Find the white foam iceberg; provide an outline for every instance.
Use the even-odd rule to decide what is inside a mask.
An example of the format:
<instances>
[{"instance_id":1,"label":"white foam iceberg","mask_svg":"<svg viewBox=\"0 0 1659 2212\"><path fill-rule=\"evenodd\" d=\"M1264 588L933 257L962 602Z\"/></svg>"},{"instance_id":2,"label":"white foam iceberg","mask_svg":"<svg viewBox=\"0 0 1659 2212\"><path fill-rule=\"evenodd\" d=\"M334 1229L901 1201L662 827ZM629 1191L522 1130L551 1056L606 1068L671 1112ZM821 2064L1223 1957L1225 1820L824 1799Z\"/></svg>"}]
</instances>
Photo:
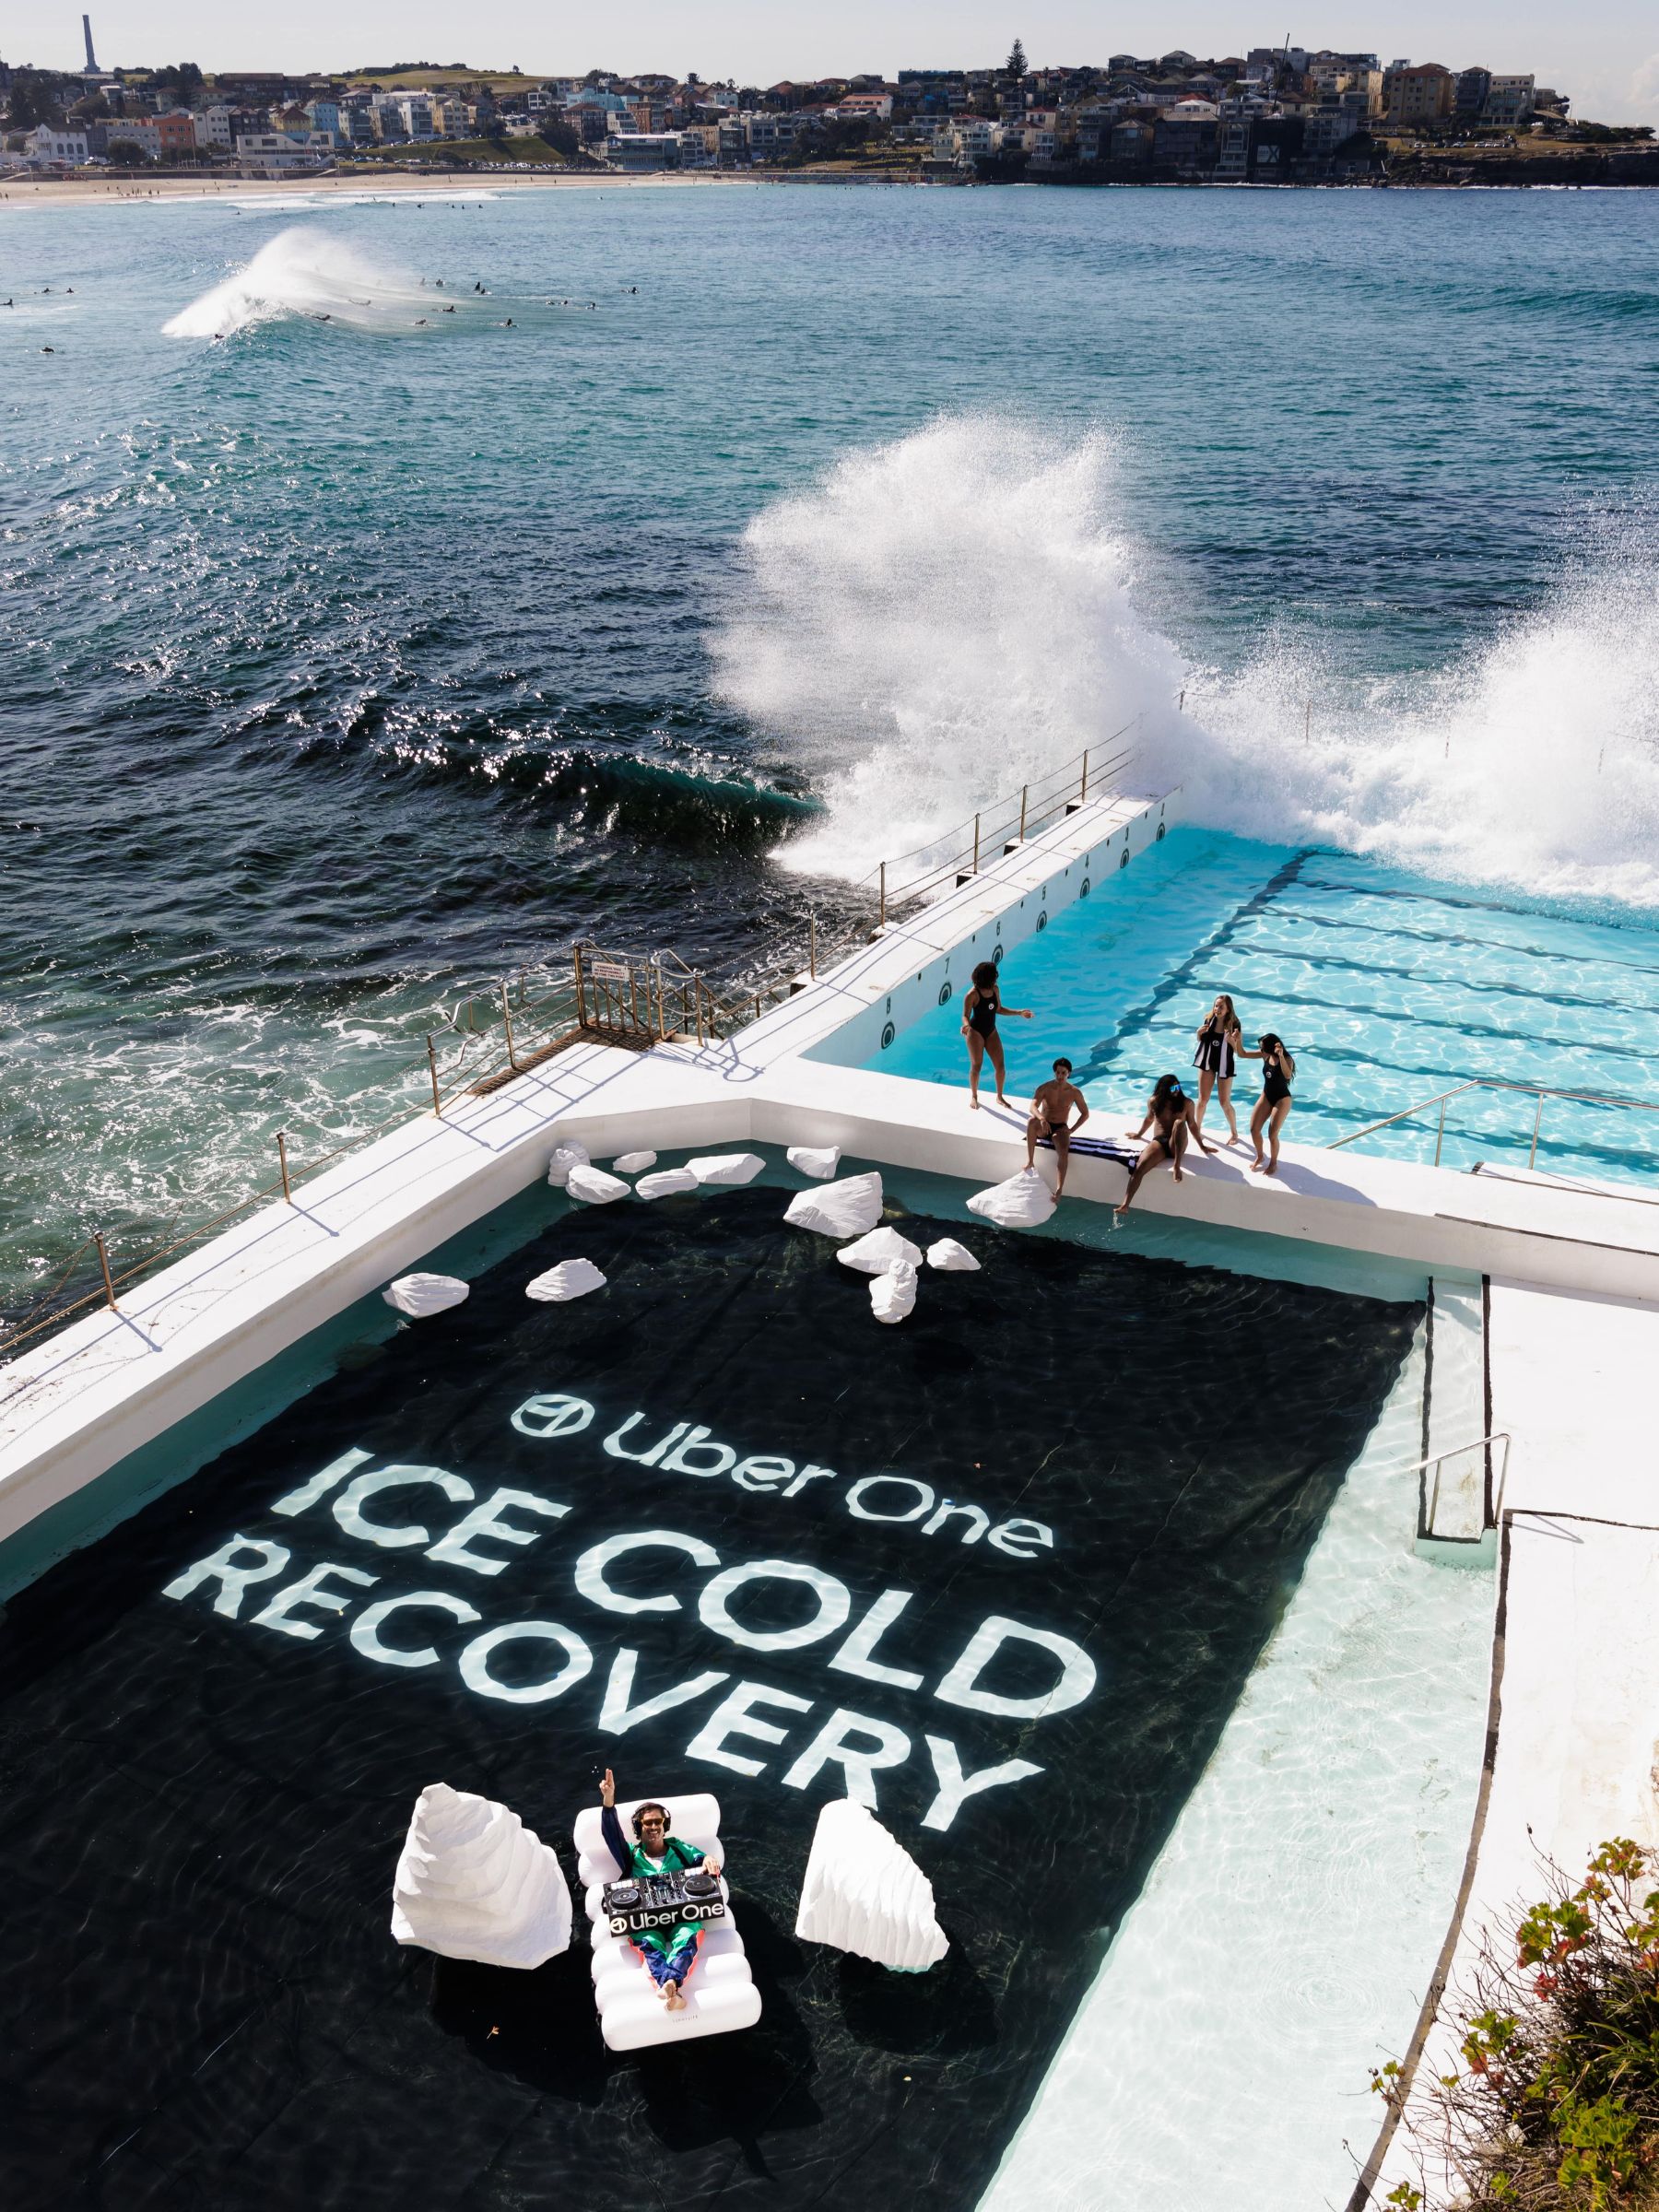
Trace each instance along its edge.
<instances>
[{"instance_id":1,"label":"white foam iceberg","mask_svg":"<svg viewBox=\"0 0 1659 2212\"><path fill-rule=\"evenodd\" d=\"M467 1300L470 1287L461 1279L441 1275L418 1272L395 1279L382 1294L385 1302L409 1317L424 1317L446 1311Z\"/></svg>"},{"instance_id":2,"label":"white foam iceberg","mask_svg":"<svg viewBox=\"0 0 1659 2212\"><path fill-rule=\"evenodd\" d=\"M634 1186L636 1195L648 1201L674 1194L690 1192L698 1188L698 1180L687 1168L661 1171L642 1176Z\"/></svg>"},{"instance_id":3,"label":"white foam iceberg","mask_svg":"<svg viewBox=\"0 0 1659 2212\"><path fill-rule=\"evenodd\" d=\"M509 1807L438 1783L424 1789L417 1802L394 1878L392 1931L398 1943L424 1947L445 1957L531 1970L569 1947L573 1916L569 1887L554 1853Z\"/></svg>"},{"instance_id":4,"label":"white foam iceberg","mask_svg":"<svg viewBox=\"0 0 1659 2212\"><path fill-rule=\"evenodd\" d=\"M947 1237L939 1240L926 1249L925 1261L930 1267L946 1272L960 1272L980 1271L981 1264L970 1250L957 1240Z\"/></svg>"},{"instance_id":5,"label":"white foam iceberg","mask_svg":"<svg viewBox=\"0 0 1659 2212\"><path fill-rule=\"evenodd\" d=\"M567 1302L606 1287L606 1278L596 1265L583 1258L574 1258L559 1264L526 1285L525 1296L539 1302Z\"/></svg>"},{"instance_id":6,"label":"white foam iceberg","mask_svg":"<svg viewBox=\"0 0 1659 2212\"><path fill-rule=\"evenodd\" d=\"M787 1222L841 1241L874 1229L879 1222L883 1200L880 1174L875 1171L830 1182L820 1189L801 1191L791 1201L783 1216Z\"/></svg>"},{"instance_id":7,"label":"white foam iceberg","mask_svg":"<svg viewBox=\"0 0 1659 2212\"><path fill-rule=\"evenodd\" d=\"M566 1187L570 1174L575 1167L587 1165L592 1158L587 1148L577 1141L566 1139L560 1142L552 1152L547 1170L547 1183L554 1187Z\"/></svg>"},{"instance_id":8,"label":"white foam iceberg","mask_svg":"<svg viewBox=\"0 0 1659 2212\"><path fill-rule=\"evenodd\" d=\"M1026 1170L990 1188L975 1194L966 1200L967 1209L1004 1228L1026 1228L1039 1226L1047 1221L1055 1209L1055 1199L1048 1185L1034 1170Z\"/></svg>"},{"instance_id":9,"label":"white foam iceberg","mask_svg":"<svg viewBox=\"0 0 1659 2212\"><path fill-rule=\"evenodd\" d=\"M624 1174L639 1174L654 1167L658 1156L654 1150L631 1151L617 1157L613 1161L613 1168L618 1172Z\"/></svg>"},{"instance_id":10,"label":"white foam iceberg","mask_svg":"<svg viewBox=\"0 0 1659 2212\"><path fill-rule=\"evenodd\" d=\"M834 1175L841 1156L840 1148L835 1147L818 1148L804 1147L793 1147L788 1149L786 1156L789 1165L806 1176L818 1180L828 1180Z\"/></svg>"},{"instance_id":11,"label":"white foam iceberg","mask_svg":"<svg viewBox=\"0 0 1659 2212\"><path fill-rule=\"evenodd\" d=\"M914 1269L921 1265L923 1255L919 1248L902 1236L896 1229L882 1225L839 1250L837 1259L845 1265L870 1276L881 1275L897 1262L903 1262Z\"/></svg>"},{"instance_id":12,"label":"white foam iceberg","mask_svg":"<svg viewBox=\"0 0 1659 2212\"><path fill-rule=\"evenodd\" d=\"M700 1185L746 1185L763 1171L765 1163L759 1156L746 1153L693 1158L685 1164Z\"/></svg>"},{"instance_id":13,"label":"white foam iceberg","mask_svg":"<svg viewBox=\"0 0 1659 2212\"><path fill-rule=\"evenodd\" d=\"M578 1163L571 1166L565 1186L570 1196L584 1204L600 1205L610 1203L629 1194L629 1185L619 1178L590 1165Z\"/></svg>"},{"instance_id":14,"label":"white foam iceberg","mask_svg":"<svg viewBox=\"0 0 1659 2212\"><path fill-rule=\"evenodd\" d=\"M872 1310L877 1319L885 1324L896 1324L907 1318L915 1306L918 1288L918 1273L916 1265L900 1259L871 1281L870 1289Z\"/></svg>"},{"instance_id":15,"label":"white foam iceberg","mask_svg":"<svg viewBox=\"0 0 1659 2212\"><path fill-rule=\"evenodd\" d=\"M932 1886L912 1856L863 1805L846 1800L828 1802L820 1809L801 1894L794 1933L802 1939L825 1944L900 1971L921 1971L946 1957L949 1943L937 1924Z\"/></svg>"}]
</instances>

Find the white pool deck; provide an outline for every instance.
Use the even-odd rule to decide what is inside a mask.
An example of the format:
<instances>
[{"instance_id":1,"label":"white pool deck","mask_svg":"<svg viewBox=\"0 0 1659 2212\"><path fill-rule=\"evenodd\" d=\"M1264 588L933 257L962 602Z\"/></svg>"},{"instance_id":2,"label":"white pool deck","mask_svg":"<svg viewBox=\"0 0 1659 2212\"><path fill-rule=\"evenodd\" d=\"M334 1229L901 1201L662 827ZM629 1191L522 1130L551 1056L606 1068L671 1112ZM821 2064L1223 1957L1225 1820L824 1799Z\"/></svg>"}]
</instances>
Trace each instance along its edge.
<instances>
[{"instance_id":1,"label":"white pool deck","mask_svg":"<svg viewBox=\"0 0 1659 2212\"><path fill-rule=\"evenodd\" d=\"M1154 841L1179 814L1179 794L1094 800L993 863L962 888L900 922L735 1038L701 1048L673 1042L641 1053L580 1042L492 1093L417 1118L141 1283L122 1298L0 1367L0 1544L86 1489L112 1468L541 1179L556 1135L579 1136L598 1159L629 1149L837 1144L850 1158L990 1185L1024 1166L1023 1111L971 1110L965 1092L864 1068L886 1023L912 1020L999 942L1008 950ZM1136 1202L1145 1211L1412 1263L1427 1274L1490 1277L1493 1425L1512 1436L1501 1726L1461 1926L1524 1887L1525 1820L1559 1856L1615 1830L1659 1841L1650 1772L1659 1695L1659 1515L1644 1392L1659 1351L1659 1205L1642 1195L1539 1178L1475 1175L1288 1143L1277 1180L1249 1174L1242 1152L1195 1161L1180 1187L1164 1172L1149 1177ZM1102 1206L1122 1196L1121 1167L1077 1159L1065 1205ZM1092 1133L1118 1133L1140 1119L1142 1100L1124 1099L1121 1116L1097 1112ZM1411 2023L1382 2022L1378 2036L1404 2047Z\"/></svg>"},{"instance_id":2,"label":"white pool deck","mask_svg":"<svg viewBox=\"0 0 1659 2212\"><path fill-rule=\"evenodd\" d=\"M1545 1859L1579 1877L1596 1845L1618 1835L1659 1847L1659 1475L1653 1438L1652 1380L1659 1322L1651 1304L1493 1280L1490 1296L1489 1359L1494 1424L1512 1436L1485 1770L1463 1890L1439 1973L1453 1994L1467 1989L1483 1935L1547 1892ZM1379 2144L1374 2174L1352 2205L1380 2204L1399 2181L1445 2182L1430 2106L1419 2087L1460 2065L1450 2007L1426 2011L1411 2045L1394 2051L1414 2066L1410 2110L1418 2138L1399 2128Z\"/></svg>"}]
</instances>

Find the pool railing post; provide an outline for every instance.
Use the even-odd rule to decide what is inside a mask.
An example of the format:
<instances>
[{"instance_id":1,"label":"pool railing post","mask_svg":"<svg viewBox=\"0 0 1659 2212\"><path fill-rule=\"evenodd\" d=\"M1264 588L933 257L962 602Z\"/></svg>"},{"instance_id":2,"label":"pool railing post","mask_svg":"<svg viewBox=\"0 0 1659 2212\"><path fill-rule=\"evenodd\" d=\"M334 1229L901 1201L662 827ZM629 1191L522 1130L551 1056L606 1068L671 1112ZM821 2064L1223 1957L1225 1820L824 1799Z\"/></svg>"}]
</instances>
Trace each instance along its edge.
<instances>
[{"instance_id":1,"label":"pool railing post","mask_svg":"<svg viewBox=\"0 0 1659 2212\"><path fill-rule=\"evenodd\" d=\"M1528 1161L1529 1172L1535 1166L1543 1108L1546 1094L1541 1088L1537 1095L1537 1101Z\"/></svg>"},{"instance_id":2,"label":"pool railing post","mask_svg":"<svg viewBox=\"0 0 1659 2212\"><path fill-rule=\"evenodd\" d=\"M426 1039L434 1113L437 1118L441 1118L441 1106L436 1053L432 1035L429 1033Z\"/></svg>"},{"instance_id":3,"label":"pool railing post","mask_svg":"<svg viewBox=\"0 0 1659 2212\"><path fill-rule=\"evenodd\" d=\"M1022 785L1021 805L1018 837L1022 842L1026 837L1027 817L1029 791L1029 785Z\"/></svg>"},{"instance_id":4,"label":"pool railing post","mask_svg":"<svg viewBox=\"0 0 1659 2212\"><path fill-rule=\"evenodd\" d=\"M100 1264L108 1307L111 1312L118 1312L103 1232L100 1229L93 1230L93 1241L97 1249Z\"/></svg>"},{"instance_id":5,"label":"pool railing post","mask_svg":"<svg viewBox=\"0 0 1659 2212\"><path fill-rule=\"evenodd\" d=\"M816 962L817 942L816 914L809 914L809 978L816 982Z\"/></svg>"},{"instance_id":6,"label":"pool railing post","mask_svg":"<svg viewBox=\"0 0 1659 2212\"><path fill-rule=\"evenodd\" d=\"M280 1174L284 1199L288 1204L293 1205L288 1169L286 1153L286 1131L278 1130L276 1134Z\"/></svg>"},{"instance_id":7,"label":"pool railing post","mask_svg":"<svg viewBox=\"0 0 1659 2212\"><path fill-rule=\"evenodd\" d=\"M981 818L977 812L974 818L973 856L972 861L972 872L977 875L979 871L980 857Z\"/></svg>"},{"instance_id":8,"label":"pool railing post","mask_svg":"<svg viewBox=\"0 0 1659 2212\"><path fill-rule=\"evenodd\" d=\"M572 966L577 1002L577 1026L579 1030L586 1029L585 983L581 944L577 943L572 946Z\"/></svg>"},{"instance_id":9,"label":"pool railing post","mask_svg":"<svg viewBox=\"0 0 1659 2212\"><path fill-rule=\"evenodd\" d=\"M517 1072L508 986L507 981L504 977L500 982L500 992L506 1038L509 1070Z\"/></svg>"},{"instance_id":10,"label":"pool railing post","mask_svg":"<svg viewBox=\"0 0 1659 2212\"><path fill-rule=\"evenodd\" d=\"M879 873L879 907L878 928L885 928L887 917L887 865L884 860L880 865Z\"/></svg>"},{"instance_id":11,"label":"pool railing post","mask_svg":"<svg viewBox=\"0 0 1659 2212\"><path fill-rule=\"evenodd\" d=\"M700 973L694 976L696 1033L700 1050L705 1043L702 1005L702 986Z\"/></svg>"},{"instance_id":12,"label":"pool railing post","mask_svg":"<svg viewBox=\"0 0 1659 2212\"><path fill-rule=\"evenodd\" d=\"M1088 752L1086 748L1082 757L1082 768L1079 796L1079 805L1085 803L1087 799L1088 763Z\"/></svg>"},{"instance_id":13,"label":"pool railing post","mask_svg":"<svg viewBox=\"0 0 1659 2212\"><path fill-rule=\"evenodd\" d=\"M1440 1104L1439 1124L1437 1133L1437 1139L1433 1164L1437 1167L1441 1165L1446 1110L1446 1100L1442 1098Z\"/></svg>"}]
</instances>

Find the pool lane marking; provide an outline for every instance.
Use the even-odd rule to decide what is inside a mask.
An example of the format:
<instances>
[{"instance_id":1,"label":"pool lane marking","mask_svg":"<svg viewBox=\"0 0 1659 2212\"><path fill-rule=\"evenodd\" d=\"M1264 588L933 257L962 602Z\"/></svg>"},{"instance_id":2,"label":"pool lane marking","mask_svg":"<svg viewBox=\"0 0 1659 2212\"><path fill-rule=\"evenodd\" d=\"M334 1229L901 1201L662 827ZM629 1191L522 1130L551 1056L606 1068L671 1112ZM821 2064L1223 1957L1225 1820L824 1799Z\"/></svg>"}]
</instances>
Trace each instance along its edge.
<instances>
[{"instance_id":1,"label":"pool lane marking","mask_svg":"<svg viewBox=\"0 0 1659 2212\"><path fill-rule=\"evenodd\" d=\"M1078 1087L1106 1072L1131 1035L1149 1030L1159 1007L1191 984L1192 977L1203 962L1231 941L1232 934L1299 877L1300 870L1319 851L1310 846L1296 853L1239 906L1205 939L1161 980L1147 998L1123 1017L1110 1037L1097 1041L1071 1079Z\"/></svg>"}]
</instances>

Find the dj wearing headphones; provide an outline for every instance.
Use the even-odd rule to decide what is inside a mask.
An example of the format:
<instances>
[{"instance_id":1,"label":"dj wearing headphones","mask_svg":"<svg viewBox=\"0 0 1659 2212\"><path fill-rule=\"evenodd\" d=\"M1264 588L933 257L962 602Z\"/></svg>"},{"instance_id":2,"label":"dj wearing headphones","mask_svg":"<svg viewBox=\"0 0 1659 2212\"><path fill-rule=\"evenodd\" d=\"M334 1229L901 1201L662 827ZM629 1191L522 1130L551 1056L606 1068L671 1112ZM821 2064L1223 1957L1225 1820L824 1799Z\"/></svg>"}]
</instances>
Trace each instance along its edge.
<instances>
[{"instance_id":1,"label":"dj wearing headphones","mask_svg":"<svg viewBox=\"0 0 1659 2212\"><path fill-rule=\"evenodd\" d=\"M669 1871L702 1870L718 1878L720 1865L669 1832L669 1809L653 1801L642 1804L632 1816L636 1842L629 1845L615 1808L616 1790L613 1771L606 1769L601 1786L603 1834L622 1877L653 1877ZM694 1962L701 1929L683 1925L665 1934L641 1929L628 1938L638 1947L668 2010L681 2009L685 2003L681 1986Z\"/></svg>"}]
</instances>

